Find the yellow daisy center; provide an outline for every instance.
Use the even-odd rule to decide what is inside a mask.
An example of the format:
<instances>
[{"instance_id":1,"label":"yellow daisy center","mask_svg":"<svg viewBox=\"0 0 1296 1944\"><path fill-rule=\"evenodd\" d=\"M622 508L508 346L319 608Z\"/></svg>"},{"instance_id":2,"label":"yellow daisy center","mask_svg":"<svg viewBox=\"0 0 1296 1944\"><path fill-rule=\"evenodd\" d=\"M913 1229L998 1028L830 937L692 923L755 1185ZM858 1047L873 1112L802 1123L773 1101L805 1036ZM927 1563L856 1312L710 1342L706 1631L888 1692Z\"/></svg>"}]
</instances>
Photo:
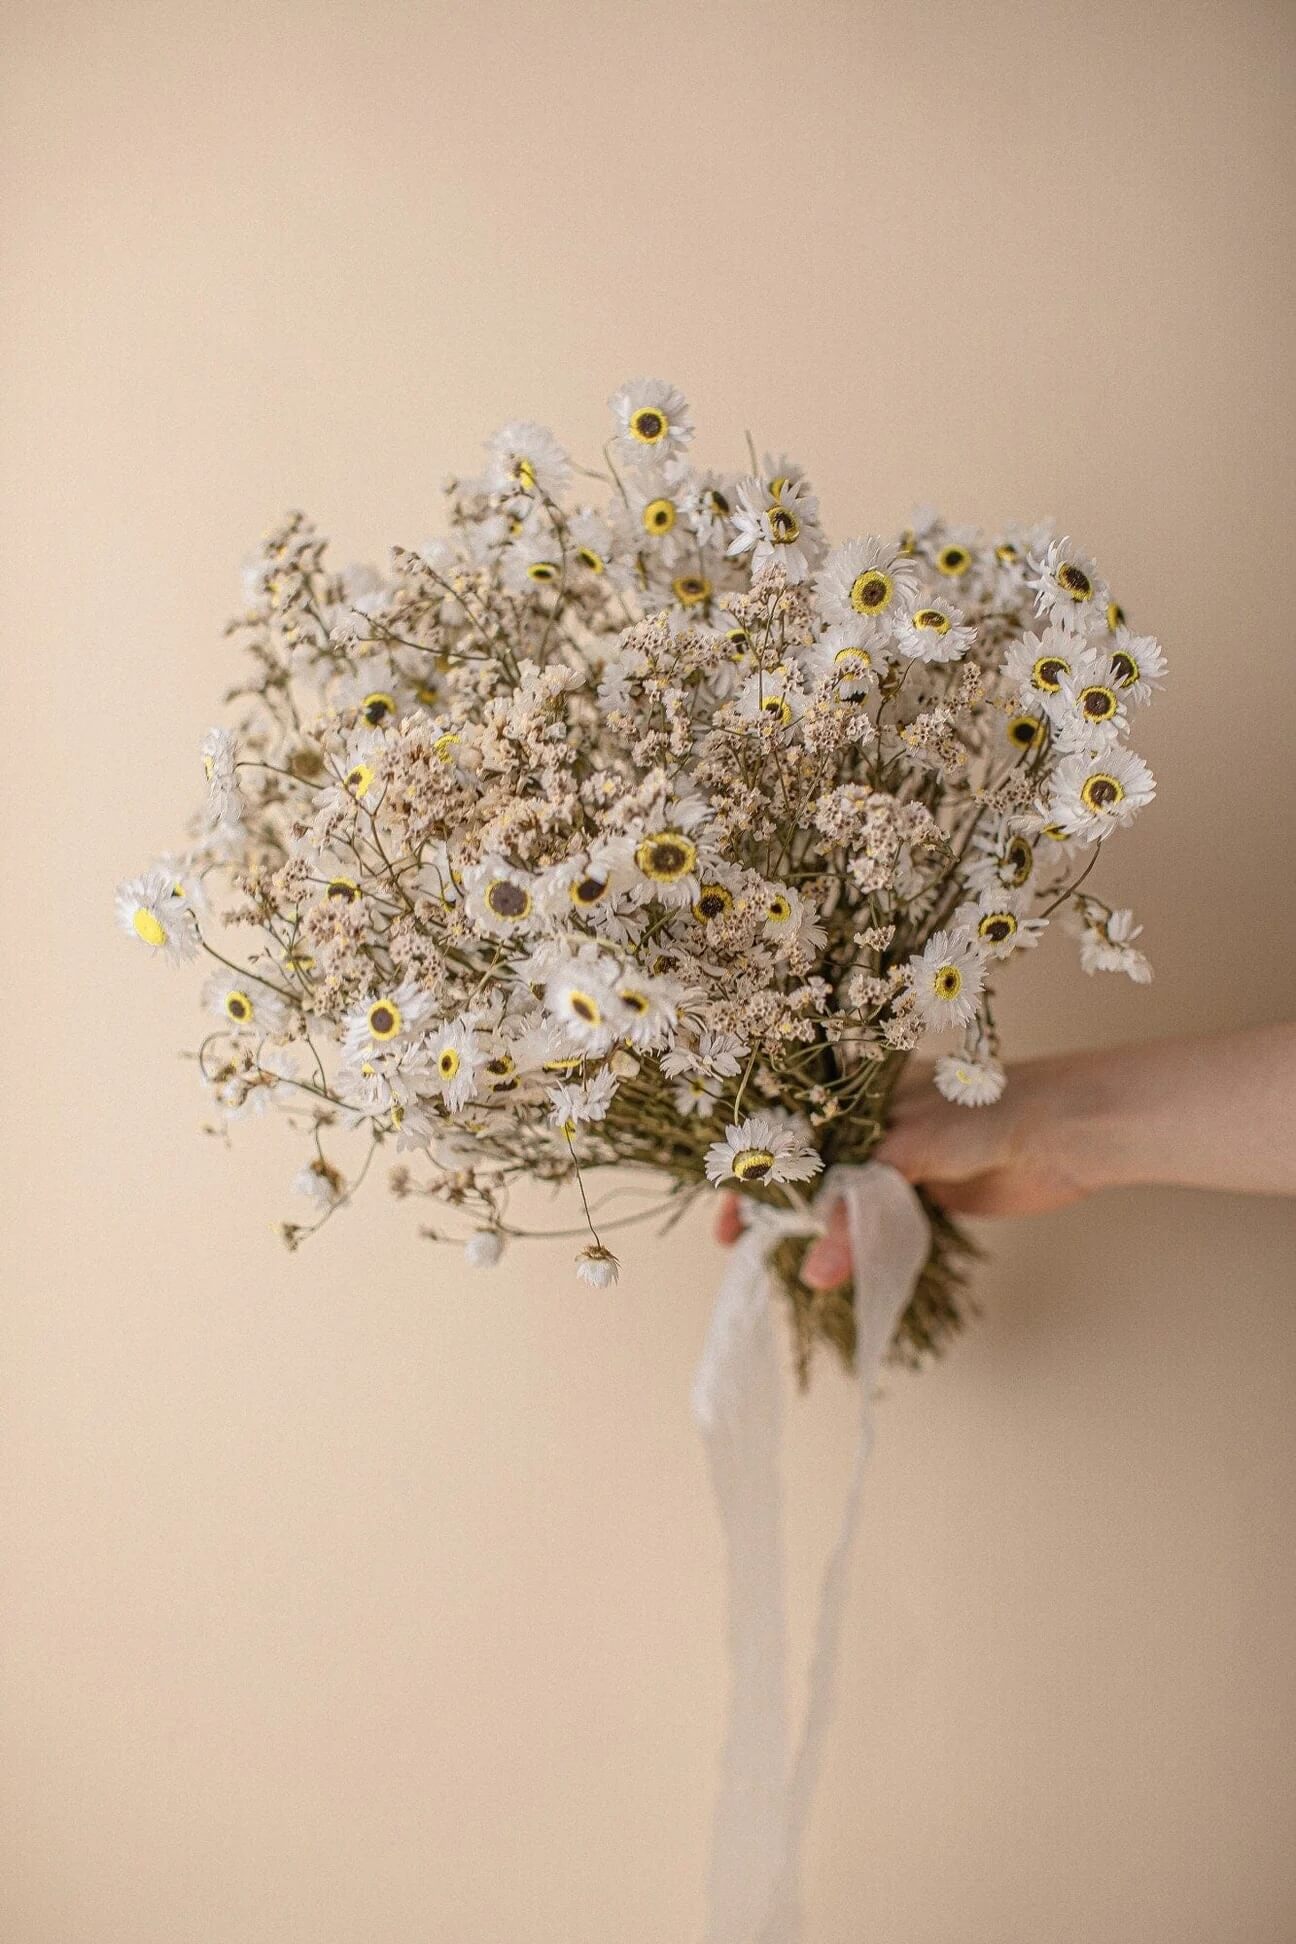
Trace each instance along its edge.
<instances>
[{"instance_id":1,"label":"yellow daisy center","mask_svg":"<svg viewBox=\"0 0 1296 1944\"><path fill-rule=\"evenodd\" d=\"M629 431L634 438L647 445L659 444L669 431L669 422L661 411L653 407L641 407L632 414L629 421Z\"/></svg>"},{"instance_id":2,"label":"yellow daisy center","mask_svg":"<svg viewBox=\"0 0 1296 1944\"><path fill-rule=\"evenodd\" d=\"M1019 887L1027 881L1033 868L1034 856L1031 848L1023 839L1015 839L1009 846L1004 856L999 876L1012 887Z\"/></svg>"},{"instance_id":3,"label":"yellow daisy center","mask_svg":"<svg viewBox=\"0 0 1296 1944\"><path fill-rule=\"evenodd\" d=\"M1116 714L1119 706L1118 698L1112 689L1101 685L1092 685L1081 690L1079 699L1081 710L1086 719L1092 722L1106 721Z\"/></svg>"},{"instance_id":4,"label":"yellow daisy center","mask_svg":"<svg viewBox=\"0 0 1296 1944\"><path fill-rule=\"evenodd\" d=\"M1045 732L1045 725L1040 719L1027 715L1017 715L1010 721L1007 731L1009 740L1017 747L1026 750L1036 747L1043 739Z\"/></svg>"},{"instance_id":5,"label":"yellow daisy center","mask_svg":"<svg viewBox=\"0 0 1296 1944\"><path fill-rule=\"evenodd\" d=\"M999 911L985 914L978 924L978 934L992 944L1000 944L1016 934L1019 927L1017 917L1011 912Z\"/></svg>"},{"instance_id":6,"label":"yellow daisy center","mask_svg":"<svg viewBox=\"0 0 1296 1944\"><path fill-rule=\"evenodd\" d=\"M718 884L706 884L701 887L699 895L692 908L694 916L703 924L725 915L734 905L733 895L725 886Z\"/></svg>"},{"instance_id":7,"label":"yellow daisy center","mask_svg":"<svg viewBox=\"0 0 1296 1944\"><path fill-rule=\"evenodd\" d=\"M956 999L961 991L964 982L961 970L954 964L945 964L938 968L933 978L933 989L937 997L946 1002Z\"/></svg>"},{"instance_id":8,"label":"yellow daisy center","mask_svg":"<svg viewBox=\"0 0 1296 1944\"><path fill-rule=\"evenodd\" d=\"M685 575L673 580L672 588L676 598L683 606L697 605L707 600L712 592L712 584L709 579L699 575Z\"/></svg>"},{"instance_id":9,"label":"yellow daisy center","mask_svg":"<svg viewBox=\"0 0 1296 1944\"><path fill-rule=\"evenodd\" d=\"M745 1181L760 1181L768 1175L774 1164L774 1155L770 1150L759 1148L742 1149L735 1154L732 1165L732 1172L736 1178Z\"/></svg>"},{"instance_id":10,"label":"yellow daisy center","mask_svg":"<svg viewBox=\"0 0 1296 1944\"><path fill-rule=\"evenodd\" d=\"M685 834L668 829L645 837L636 848L635 859L639 870L650 879L660 882L676 882L692 873L697 860L696 846Z\"/></svg>"},{"instance_id":11,"label":"yellow daisy center","mask_svg":"<svg viewBox=\"0 0 1296 1944\"><path fill-rule=\"evenodd\" d=\"M1111 658L1111 664L1114 676L1121 687L1131 688L1140 678L1140 669L1137 660L1126 650L1115 651Z\"/></svg>"},{"instance_id":12,"label":"yellow daisy center","mask_svg":"<svg viewBox=\"0 0 1296 1944\"><path fill-rule=\"evenodd\" d=\"M771 540L775 545L790 545L800 537L801 523L791 510L781 505L774 505L768 509L767 517Z\"/></svg>"},{"instance_id":13,"label":"yellow daisy center","mask_svg":"<svg viewBox=\"0 0 1296 1944\"><path fill-rule=\"evenodd\" d=\"M394 696L387 692L375 691L366 695L361 704L361 712L365 720L373 726L377 726L389 715L395 712L396 705Z\"/></svg>"},{"instance_id":14,"label":"yellow daisy center","mask_svg":"<svg viewBox=\"0 0 1296 1944\"><path fill-rule=\"evenodd\" d=\"M402 1014L393 999L381 999L370 1006L367 1017L371 1037L380 1041L390 1040L400 1032L402 1024Z\"/></svg>"},{"instance_id":15,"label":"yellow daisy center","mask_svg":"<svg viewBox=\"0 0 1296 1944\"><path fill-rule=\"evenodd\" d=\"M602 1012L597 1000L591 995L579 989L571 989L567 994L567 1006L571 1013L585 1024L596 1028L602 1024Z\"/></svg>"},{"instance_id":16,"label":"yellow daisy center","mask_svg":"<svg viewBox=\"0 0 1296 1944\"><path fill-rule=\"evenodd\" d=\"M937 608L925 607L917 610L913 617L915 627L924 630L932 631L942 635L949 631L951 624L948 616Z\"/></svg>"},{"instance_id":17,"label":"yellow daisy center","mask_svg":"<svg viewBox=\"0 0 1296 1944\"><path fill-rule=\"evenodd\" d=\"M254 1010L252 1001L248 994L240 990L231 990L226 995L224 1002L224 1009L229 1017L237 1023L246 1023L252 1019Z\"/></svg>"},{"instance_id":18,"label":"yellow daisy center","mask_svg":"<svg viewBox=\"0 0 1296 1944\"><path fill-rule=\"evenodd\" d=\"M1080 798L1087 808L1098 814L1108 814L1124 799L1125 793L1124 787L1116 777L1106 773L1097 772L1089 775L1080 789Z\"/></svg>"},{"instance_id":19,"label":"yellow daisy center","mask_svg":"<svg viewBox=\"0 0 1296 1944\"><path fill-rule=\"evenodd\" d=\"M368 764L361 762L354 765L347 773L345 779L346 786L357 799L362 799L366 796L374 781L374 771Z\"/></svg>"},{"instance_id":20,"label":"yellow daisy center","mask_svg":"<svg viewBox=\"0 0 1296 1944\"><path fill-rule=\"evenodd\" d=\"M1033 664L1031 677L1032 685L1038 690L1055 694L1059 690L1062 677L1071 673L1071 666L1063 657L1050 654L1038 658Z\"/></svg>"},{"instance_id":21,"label":"yellow daisy center","mask_svg":"<svg viewBox=\"0 0 1296 1944\"><path fill-rule=\"evenodd\" d=\"M1107 624L1110 631L1115 632L1117 628L1125 624L1125 612L1118 602L1110 601L1107 607L1106 614Z\"/></svg>"},{"instance_id":22,"label":"yellow daisy center","mask_svg":"<svg viewBox=\"0 0 1296 1944\"><path fill-rule=\"evenodd\" d=\"M770 900L767 906L767 921L779 924L785 923L792 917L792 907L790 901L781 894L775 894Z\"/></svg>"},{"instance_id":23,"label":"yellow daisy center","mask_svg":"<svg viewBox=\"0 0 1296 1944\"><path fill-rule=\"evenodd\" d=\"M587 569L596 575L604 574L606 564L602 556L594 549L583 547L578 550L578 559Z\"/></svg>"},{"instance_id":24,"label":"yellow daisy center","mask_svg":"<svg viewBox=\"0 0 1296 1944\"><path fill-rule=\"evenodd\" d=\"M490 883L485 894L485 904L494 916L513 922L521 921L530 914L532 902L530 894L524 886L509 878L497 878Z\"/></svg>"},{"instance_id":25,"label":"yellow daisy center","mask_svg":"<svg viewBox=\"0 0 1296 1944\"><path fill-rule=\"evenodd\" d=\"M137 936L145 943L152 947L161 947L167 942L167 935L165 927L155 914L145 906L138 907L132 917L132 926Z\"/></svg>"},{"instance_id":26,"label":"yellow daisy center","mask_svg":"<svg viewBox=\"0 0 1296 1944\"><path fill-rule=\"evenodd\" d=\"M642 521L644 527L649 533L663 534L672 530L676 523L677 514L675 504L669 498L656 498L644 507Z\"/></svg>"},{"instance_id":27,"label":"yellow daisy center","mask_svg":"<svg viewBox=\"0 0 1296 1944\"><path fill-rule=\"evenodd\" d=\"M875 614L884 610L890 602L893 592L893 582L890 576L878 569L868 569L856 576L851 586L849 598L852 608L858 613Z\"/></svg>"},{"instance_id":28,"label":"yellow daisy center","mask_svg":"<svg viewBox=\"0 0 1296 1944\"><path fill-rule=\"evenodd\" d=\"M526 569L528 578L538 583L547 584L557 581L560 577L560 568L557 563L545 560L531 562Z\"/></svg>"},{"instance_id":29,"label":"yellow daisy center","mask_svg":"<svg viewBox=\"0 0 1296 1944\"><path fill-rule=\"evenodd\" d=\"M432 745L435 756L443 763L448 763L453 759L454 751L461 739L457 732L447 731L438 736Z\"/></svg>"},{"instance_id":30,"label":"yellow daisy center","mask_svg":"<svg viewBox=\"0 0 1296 1944\"><path fill-rule=\"evenodd\" d=\"M438 1058L438 1071L444 1080L452 1080L459 1072L461 1065L461 1056L457 1049L447 1046L442 1049Z\"/></svg>"},{"instance_id":31,"label":"yellow daisy center","mask_svg":"<svg viewBox=\"0 0 1296 1944\"><path fill-rule=\"evenodd\" d=\"M569 897L572 903L583 910L596 907L608 892L608 881L589 874L573 882L569 888Z\"/></svg>"},{"instance_id":32,"label":"yellow daisy center","mask_svg":"<svg viewBox=\"0 0 1296 1944\"><path fill-rule=\"evenodd\" d=\"M966 547L952 543L940 549L935 563L939 572L950 578L961 578L968 570L971 565L971 555Z\"/></svg>"},{"instance_id":33,"label":"yellow daisy center","mask_svg":"<svg viewBox=\"0 0 1296 1944\"><path fill-rule=\"evenodd\" d=\"M348 877L339 876L329 880L326 891L326 897L331 900L336 900L350 904L360 896L360 886Z\"/></svg>"},{"instance_id":34,"label":"yellow daisy center","mask_svg":"<svg viewBox=\"0 0 1296 1944\"><path fill-rule=\"evenodd\" d=\"M513 475L518 482L530 491L536 487L537 479L535 469L531 460L524 456L518 456L515 461L513 469Z\"/></svg>"},{"instance_id":35,"label":"yellow daisy center","mask_svg":"<svg viewBox=\"0 0 1296 1944\"><path fill-rule=\"evenodd\" d=\"M627 1010L641 1017L649 1011L651 1002L646 994L634 988L618 988L618 998Z\"/></svg>"},{"instance_id":36,"label":"yellow daisy center","mask_svg":"<svg viewBox=\"0 0 1296 1944\"><path fill-rule=\"evenodd\" d=\"M1057 585L1076 602L1082 602L1092 598L1093 586L1089 575L1078 565L1066 561L1059 563L1056 572Z\"/></svg>"}]
</instances>

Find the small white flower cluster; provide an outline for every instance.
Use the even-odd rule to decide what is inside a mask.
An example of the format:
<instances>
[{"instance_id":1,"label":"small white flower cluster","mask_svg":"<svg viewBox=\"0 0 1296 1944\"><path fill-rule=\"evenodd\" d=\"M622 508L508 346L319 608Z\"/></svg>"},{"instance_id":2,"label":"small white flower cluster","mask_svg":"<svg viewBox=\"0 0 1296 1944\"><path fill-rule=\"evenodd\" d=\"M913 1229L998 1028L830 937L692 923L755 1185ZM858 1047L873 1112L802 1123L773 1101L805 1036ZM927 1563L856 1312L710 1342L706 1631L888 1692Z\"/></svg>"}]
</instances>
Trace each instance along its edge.
<instances>
[{"instance_id":1,"label":"small white flower cluster","mask_svg":"<svg viewBox=\"0 0 1296 1944\"><path fill-rule=\"evenodd\" d=\"M1087 882L1101 843L1153 797L1153 777L1126 737L1165 672L1157 642L1132 632L1093 560L1045 526L983 533L921 513L901 535L827 542L810 482L791 459L771 456L746 476L694 467L690 407L673 385L644 379L614 394L606 476L578 470L551 431L514 421L490 440L482 477L450 483L447 534L394 556L388 572L328 566L323 541L300 515L274 530L247 569L241 630L252 656L235 729L212 729L201 746L209 799L191 849L119 889L122 925L161 957L212 959L200 1069L223 1116L283 1104L311 1143L297 1184L326 1220L355 1190L321 1145L331 1129L362 1126L400 1153L397 1192L431 1197L469 1221L468 1261L490 1267L509 1237L508 1188L519 1176L579 1184L589 1231L578 1274L600 1288L618 1273L584 1196L587 1169L642 1166L687 1194L709 1179L767 1195L870 1152L901 1063L926 1034L952 1028L960 1044L936 1061L935 1084L954 1102L992 1103L1004 1085L991 993L1002 962L1035 945L1054 911L1069 908L1085 969L1151 976L1131 914L1099 903Z\"/></svg>"}]
</instances>

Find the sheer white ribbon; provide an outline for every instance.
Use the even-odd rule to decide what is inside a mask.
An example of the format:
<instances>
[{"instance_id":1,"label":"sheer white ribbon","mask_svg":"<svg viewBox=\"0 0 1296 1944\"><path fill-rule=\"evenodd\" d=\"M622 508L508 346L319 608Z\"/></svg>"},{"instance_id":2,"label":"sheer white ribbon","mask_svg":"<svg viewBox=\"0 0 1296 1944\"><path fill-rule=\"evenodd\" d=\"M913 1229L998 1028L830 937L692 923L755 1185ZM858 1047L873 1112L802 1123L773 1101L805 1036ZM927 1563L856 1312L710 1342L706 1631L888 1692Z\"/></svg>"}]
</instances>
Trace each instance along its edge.
<instances>
[{"instance_id":1,"label":"sheer white ribbon","mask_svg":"<svg viewBox=\"0 0 1296 1944\"><path fill-rule=\"evenodd\" d=\"M693 1391L693 1412L704 1436L726 1547L728 1645L731 1683L726 1737L713 1828L706 1944L796 1944L801 1925L799 1857L832 1710L850 1555L858 1521L864 1472L873 1442L872 1397L881 1360L927 1254L929 1230L920 1202L903 1178L882 1163L831 1171L813 1207L800 1214L761 1208L732 1253L717 1297ZM778 1453L781 1420L780 1371L766 1262L771 1247L786 1234L821 1233L826 1212L837 1199L846 1204L854 1267L860 1426L840 1523L824 1574L809 1676L808 1700L795 1757L789 1762L784 1569Z\"/></svg>"}]
</instances>

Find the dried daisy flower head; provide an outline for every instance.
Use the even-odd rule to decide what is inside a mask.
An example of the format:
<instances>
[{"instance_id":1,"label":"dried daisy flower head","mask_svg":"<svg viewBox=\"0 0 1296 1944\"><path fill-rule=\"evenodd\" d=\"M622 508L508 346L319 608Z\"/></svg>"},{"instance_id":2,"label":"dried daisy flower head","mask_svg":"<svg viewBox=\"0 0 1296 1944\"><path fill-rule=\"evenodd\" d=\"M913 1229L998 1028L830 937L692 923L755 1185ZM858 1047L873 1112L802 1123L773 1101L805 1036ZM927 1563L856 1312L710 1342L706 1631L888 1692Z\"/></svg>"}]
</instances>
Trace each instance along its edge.
<instances>
[{"instance_id":1,"label":"dried daisy flower head","mask_svg":"<svg viewBox=\"0 0 1296 1944\"><path fill-rule=\"evenodd\" d=\"M898 1070L919 1042L944 1035L934 1084L972 1110L1004 1087L993 995L1003 968L1065 911L1087 970L1151 976L1132 914L1099 902L1090 879L1102 845L1153 797L1153 776L1128 739L1165 675L1157 642L1133 633L1094 560L1045 525L985 533L920 512L901 533L829 540L806 472L780 454L738 473L695 464L690 404L673 384L639 378L614 392L603 470L580 468L550 429L512 420L487 441L481 475L451 482L440 536L393 552L386 571L330 563L324 540L301 514L277 525L248 564L234 633L247 651L229 726L209 730L198 752L207 795L187 849L119 887L119 918L134 947L172 961L207 959L199 1069L218 1122L281 1108L306 1145L296 1184L312 1213L283 1231L293 1247L349 1202L381 1147L392 1157L395 1193L442 1205L433 1239L460 1238L470 1264L490 1268L519 1234L509 1199L520 1180L573 1188L580 1279L602 1289L618 1279L592 1179L598 1169L632 1170L674 1206L718 1183L755 1199L795 1206L827 1165L865 1159L880 1136ZM899 1351L930 1349L957 1320L958 1237L937 1219L932 1262L900 1326ZM803 1358L817 1334L850 1351L850 1302L814 1298L787 1273Z\"/></svg>"}]
</instances>

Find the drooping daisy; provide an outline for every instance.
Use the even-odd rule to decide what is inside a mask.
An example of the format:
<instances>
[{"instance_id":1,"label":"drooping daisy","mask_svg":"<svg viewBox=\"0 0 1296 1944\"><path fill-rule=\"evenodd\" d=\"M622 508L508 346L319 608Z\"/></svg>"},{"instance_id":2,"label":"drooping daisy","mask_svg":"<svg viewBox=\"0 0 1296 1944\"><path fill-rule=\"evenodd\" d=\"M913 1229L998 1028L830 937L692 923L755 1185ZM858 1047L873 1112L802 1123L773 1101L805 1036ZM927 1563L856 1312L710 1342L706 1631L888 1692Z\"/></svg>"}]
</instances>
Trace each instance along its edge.
<instances>
[{"instance_id":1,"label":"drooping daisy","mask_svg":"<svg viewBox=\"0 0 1296 1944\"><path fill-rule=\"evenodd\" d=\"M178 888L174 874L163 870L155 870L119 884L116 894L116 909L120 926L144 945L174 963L193 957L198 948L198 936L189 900Z\"/></svg>"},{"instance_id":2,"label":"drooping daisy","mask_svg":"<svg viewBox=\"0 0 1296 1944\"><path fill-rule=\"evenodd\" d=\"M1093 756L1081 755L1065 757L1054 772L1043 811L1048 825L1056 827L1062 835L1090 842L1098 840L1115 827L1127 825L1155 794L1155 781L1147 764L1135 753L1118 745Z\"/></svg>"},{"instance_id":3,"label":"drooping daisy","mask_svg":"<svg viewBox=\"0 0 1296 1944\"><path fill-rule=\"evenodd\" d=\"M207 819L211 828L236 827L241 823L243 811L242 795L237 776L237 746L235 736L225 728L213 727L204 735L200 752L207 785Z\"/></svg>"},{"instance_id":4,"label":"drooping daisy","mask_svg":"<svg viewBox=\"0 0 1296 1944\"><path fill-rule=\"evenodd\" d=\"M570 1081L552 1086L549 1090L551 1124L562 1132L583 1124L600 1122L605 1118L617 1090L616 1076L605 1066L582 1082Z\"/></svg>"},{"instance_id":5,"label":"drooping daisy","mask_svg":"<svg viewBox=\"0 0 1296 1944\"><path fill-rule=\"evenodd\" d=\"M478 1074L483 1056L472 1019L464 1014L456 1019L433 1028L427 1035L421 1051L426 1055L431 1082L437 1087L451 1112L457 1112L478 1092Z\"/></svg>"},{"instance_id":6,"label":"drooping daisy","mask_svg":"<svg viewBox=\"0 0 1296 1944\"><path fill-rule=\"evenodd\" d=\"M975 629L965 623L962 609L939 597L918 601L911 614L903 616L895 636L895 652L902 659L917 659L929 664L940 664L960 660L975 642Z\"/></svg>"},{"instance_id":7,"label":"drooping daisy","mask_svg":"<svg viewBox=\"0 0 1296 1944\"><path fill-rule=\"evenodd\" d=\"M811 1147L803 1132L790 1119L760 1112L727 1129L723 1138L708 1149L705 1164L707 1176L715 1184L732 1178L745 1183L768 1184L807 1181L823 1169L822 1157Z\"/></svg>"},{"instance_id":8,"label":"drooping daisy","mask_svg":"<svg viewBox=\"0 0 1296 1944\"><path fill-rule=\"evenodd\" d=\"M577 1277L589 1286L596 1288L605 1288L615 1285L619 1278L619 1261L613 1253L601 1244L591 1244L581 1251L576 1258Z\"/></svg>"},{"instance_id":9,"label":"drooping daisy","mask_svg":"<svg viewBox=\"0 0 1296 1944\"><path fill-rule=\"evenodd\" d=\"M1153 976L1151 962L1132 942L1142 933L1142 927L1134 922L1133 912L1128 909L1108 911L1094 900L1085 899L1076 923L1080 938L1080 959L1083 970L1090 975L1100 972L1120 972L1139 984L1149 983Z\"/></svg>"},{"instance_id":10,"label":"drooping daisy","mask_svg":"<svg viewBox=\"0 0 1296 1944\"><path fill-rule=\"evenodd\" d=\"M463 872L463 887L468 910L476 927L496 938L515 937L525 932L535 916L534 881L529 874L514 867L501 858L490 856Z\"/></svg>"},{"instance_id":11,"label":"drooping daisy","mask_svg":"<svg viewBox=\"0 0 1296 1944\"><path fill-rule=\"evenodd\" d=\"M926 1025L935 1029L966 1025L973 1016L984 981L984 964L980 953L966 932L941 930L933 934L921 953L911 956L906 969L919 1013Z\"/></svg>"},{"instance_id":12,"label":"drooping daisy","mask_svg":"<svg viewBox=\"0 0 1296 1944\"><path fill-rule=\"evenodd\" d=\"M644 378L626 382L608 401L617 425L616 447L621 457L635 465L681 455L691 443L694 430L687 401L677 388L659 379Z\"/></svg>"},{"instance_id":13,"label":"drooping daisy","mask_svg":"<svg viewBox=\"0 0 1296 1944\"><path fill-rule=\"evenodd\" d=\"M208 980L203 993L204 1004L229 1028L238 1032L275 1037L286 1031L291 1018L291 1010L282 997L270 987L249 975L240 975L223 970Z\"/></svg>"},{"instance_id":14,"label":"drooping daisy","mask_svg":"<svg viewBox=\"0 0 1296 1944\"><path fill-rule=\"evenodd\" d=\"M1100 576L1093 560L1074 547L1068 537L1053 540L1042 555L1033 556L1028 568L1027 583L1034 594L1037 612L1074 631L1095 632L1106 627L1106 611L1110 596L1108 585Z\"/></svg>"},{"instance_id":15,"label":"drooping daisy","mask_svg":"<svg viewBox=\"0 0 1296 1944\"><path fill-rule=\"evenodd\" d=\"M502 427L487 444L488 459L487 480L490 490L500 494L539 492L551 499L559 499L571 480L570 456L547 428L531 422L511 421Z\"/></svg>"},{"instance_id":16,"label":"drooping daisy","mask_svg":"<svg viewBox=\"0 0 1296 1944\"><path fill-rule=\"evenodd\" d=\"M1006 1083L1006 1075L1000 1062L990 1054L965 1052L945 1055L936 1060L933 1077L935 1084L944 1097L954 1103L971 1107L994 1104L1000 1097Z\"/></svg>"},{"instance_id":17,"label":"drooping daisy","mask_svg":"<svg viewBox=\"0 0 1296 1944\"><path fill-rule=\"evenodd\" d=\"M782 567L790 584L797 584L809 578L822 553L822 538L818 524L818 499L800 483L790 479L776 496L764 481L750 476L740 482L733 523L734 535L726 551L734 558L750 554L753 578L773 564Z\"/></svg>"},{"instance_id":18,"label":"drooping daisy","mask_svg":"<svg viewBox=\"0 0 1296 1944\"><path fill-rule=\"evenodd\" d=\"M482 1269L492 1268L498 1264L504 1251L504 1238L496 1229L476 1230L464 1245L464 1258L471 1267Z\"/></svg>"},{"instance_id":19,"label":"drooping daisy","mask_svg":"<svg viewBox=\"0 0 1296 1944\"><path fill-rule=\"evenodd\" d=\"M918 582L915 562L879 536L849 540L833 548L815 578L821 612L832 622L857 624L864 623L890 631L900 615L911 608L917 596Z\"/></svg>"},{"instance_id":20,"label":"drooping daisy","mask_svg":"<svg viewBox=\"0 0 1296 1944\"><path fill-rule=\"evenodd\" d=\"M715 1082L696 1076L679 1082L672 1091L675 1108L684 1117L710 1118L716 1111L720 1102L720 1092Z\"/></svg>"}]
</instances>

